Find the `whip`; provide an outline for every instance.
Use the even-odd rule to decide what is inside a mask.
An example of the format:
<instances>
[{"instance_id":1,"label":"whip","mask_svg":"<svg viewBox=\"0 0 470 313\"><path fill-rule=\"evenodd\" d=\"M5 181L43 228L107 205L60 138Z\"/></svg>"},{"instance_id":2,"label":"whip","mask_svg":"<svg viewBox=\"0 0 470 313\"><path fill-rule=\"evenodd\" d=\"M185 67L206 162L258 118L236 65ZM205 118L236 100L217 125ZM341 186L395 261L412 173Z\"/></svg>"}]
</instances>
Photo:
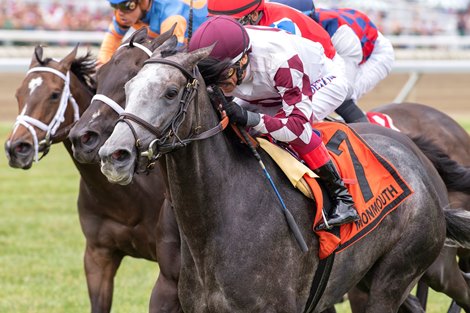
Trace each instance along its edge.
<instances>
[{"instance_id":1,"label":"whip","mask_svg":"<svg viewBox=\"0 0 470 313\"><path fill-rule=\"evenodd\" d=\"M262 160L260 155L250 140L249 136L244 128L236 125L248 146L257 160L260 166L273 189L281 205L283 213L287 221L288 225L301 249L304 253L308 251L308 247L293 216L286 206L279 192L266 168ZM227 103L225 97L217 86L211 88L216 91L218 96L223 103L224 107Z\"/></svg>"}]
</instances>

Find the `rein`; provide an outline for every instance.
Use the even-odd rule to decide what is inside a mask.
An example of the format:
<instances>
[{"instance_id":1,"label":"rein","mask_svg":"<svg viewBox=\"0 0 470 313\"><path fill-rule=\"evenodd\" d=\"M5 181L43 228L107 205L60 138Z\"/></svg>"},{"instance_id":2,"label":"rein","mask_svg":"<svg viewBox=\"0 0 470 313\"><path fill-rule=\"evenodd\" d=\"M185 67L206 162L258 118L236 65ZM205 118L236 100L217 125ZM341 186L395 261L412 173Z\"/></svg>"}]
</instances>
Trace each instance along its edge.
<instances>
[{"instance_id":1,"label":"rein","mask_svg":"<svg viewBox=\"0 0 470 313\"><path fill-rule=\"evenodd\" d=\"M152 169L156 161L163 155L177 149L181 148L194 141L203 140L211 137L223 131L229 123L227 115L223 115L221 121L214 127L201 133L198 133L200 126L196 126L189 138L181 139L177 134L178 131L186 116L189 105L194 102L197 111L198 107L198 92L199 82L193 73L191 73L178 63L169 60L161 59L147 60L144 64L164 64L172 66L178 69L186 77L187 82L182 95L179 101L180 107L178 112L168 123L163 129L163 131L159 131L152 125L143 119L131 113L125 112L121 113L118 122L123 122L127 124L131 130L134 136L136 144L135 145L139 155L148 159L146 170ZM157 137L149 145L148 150L142 152L142 141L137 137L137 133L132 125L131 121L136 123L144 128ZM160 132L164 136L158 137ZM200 124L197 121L196 125Z\"/></svg>"},{"instance_id":2,"label":"rein","mask_svg":"<svg viewBox=\"0 0 470 313\"><path fill-rule=\"evenodd\" d=\"M46 124L39 120L30 116L26 115L26 110L27 106L24 107L21 113L17 116L11 136L16 132L20 125L24 126L31 134L33 138L34 150L35 150L34 161L37 162L43 158L49 152L51 144L53 143L53 138L61 124L65 119L65 114L69 100L74 110L74 124L79 118L79 110L77 102L73 97L70 91L70 72L68 71L65 75L61 72L55 69L48 67L33 67L26 74L26 76L35 72L48 72L60 77L64 80L64 86L61 97L59 106L55 115L50 123ZM35 127L46 132L45 138L43 140L39 141ZM39 157L39 148L41 145L45 145L43 153L41 157ZM10 146L10 140L7 141L7 146Z\"/></svg>"}]
</instances>

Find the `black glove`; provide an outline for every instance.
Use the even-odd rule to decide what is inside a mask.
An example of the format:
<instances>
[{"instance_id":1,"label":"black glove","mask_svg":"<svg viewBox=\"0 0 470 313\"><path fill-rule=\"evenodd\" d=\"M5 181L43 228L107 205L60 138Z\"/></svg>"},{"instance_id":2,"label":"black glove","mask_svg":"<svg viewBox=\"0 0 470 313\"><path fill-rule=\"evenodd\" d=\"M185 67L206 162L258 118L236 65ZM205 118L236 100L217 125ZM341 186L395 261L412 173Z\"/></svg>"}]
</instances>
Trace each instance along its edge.
<instances>
[{"instance_id":1,"label":"black glove","mask_svg":"<svg viewBox=\"0 0 470 313\"><path fill-rule=\"evenodd\" d=\"M240 126L246 126L248 121L248 115L247 110L246 110L234 102L232 101L227 103L222 106L224 110L225 110L230 121Z\"/></svg>"},{"instance_id":2,"label":"black glove","mask_svg":"<svg viewBox=\"0 0 470 313\"><path fill-rule=\"evenodd\" d=\"M215 105L222 105L222 109L225 111L231 123L235 123L240 126L253 126L258 124L260 118L259 114L255 113L249 112L240 106L236 103L232 101L234 97L228 97L224 95L221 91L216 89L218 86L211 86L207 88L208 95L212 104ZM248 118L250 114L251 118Z\"/></svg>"}]
</instances>

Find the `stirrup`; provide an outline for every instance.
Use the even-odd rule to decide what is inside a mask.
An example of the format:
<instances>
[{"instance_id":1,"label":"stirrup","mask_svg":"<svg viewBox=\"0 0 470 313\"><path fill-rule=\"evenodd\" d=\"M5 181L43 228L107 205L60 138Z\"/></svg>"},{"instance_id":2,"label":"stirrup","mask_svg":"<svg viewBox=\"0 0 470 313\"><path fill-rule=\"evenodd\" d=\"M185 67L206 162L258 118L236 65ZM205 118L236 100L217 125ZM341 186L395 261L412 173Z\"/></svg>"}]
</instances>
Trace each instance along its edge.
<instances>
[{"instance_id":1,"label":"stirrup","mask_svg":"<svg viewBox=\"0 0 470 313\"><path fill-rule=\"evenodd\" d=\"M322 210L322 216L323 222L320 222L320 224L314 227L315 232L316 231L325 230L329 230L333 228L333 226L330 226L328 223L327 218L323 209Z\"/></svg>"}]
</instances>

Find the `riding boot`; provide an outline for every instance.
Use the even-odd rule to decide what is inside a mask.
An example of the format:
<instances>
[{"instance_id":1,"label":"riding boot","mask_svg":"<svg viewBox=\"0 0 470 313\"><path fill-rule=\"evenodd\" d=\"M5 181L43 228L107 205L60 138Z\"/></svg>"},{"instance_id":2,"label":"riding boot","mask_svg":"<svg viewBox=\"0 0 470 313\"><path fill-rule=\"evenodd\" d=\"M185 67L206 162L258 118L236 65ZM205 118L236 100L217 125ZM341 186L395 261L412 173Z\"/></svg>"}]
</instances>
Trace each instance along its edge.
<instances>
[{"instance_id":1,"label":"riding boot","mask_svg":"<svg viewBox=\"0 0 470 313\"><path fill-rule=\"evenodd\" d=\"M320 230L337 226L359 220L359 216L354 206L354 202L348 190L345 186L335 166L329 156L325 146L322 144L309 153L301 156L302 158L307 164L322 180L326 188L328 194L333 202L333 207L326 219L327 219L327 225L323 222L314 229L316 230Z\"/></svg>"},{"instance_id":2,"label":"riding boot","mask_svg":"<svg viewBox=\"0 0 470 313\"><path fill-rule=\"evenodd\" d=\"M348 99L350 100L346 100L334 111L343 118L346 123L369 122L368 118L352 99Z\"/></svg>"}]
</instances>

